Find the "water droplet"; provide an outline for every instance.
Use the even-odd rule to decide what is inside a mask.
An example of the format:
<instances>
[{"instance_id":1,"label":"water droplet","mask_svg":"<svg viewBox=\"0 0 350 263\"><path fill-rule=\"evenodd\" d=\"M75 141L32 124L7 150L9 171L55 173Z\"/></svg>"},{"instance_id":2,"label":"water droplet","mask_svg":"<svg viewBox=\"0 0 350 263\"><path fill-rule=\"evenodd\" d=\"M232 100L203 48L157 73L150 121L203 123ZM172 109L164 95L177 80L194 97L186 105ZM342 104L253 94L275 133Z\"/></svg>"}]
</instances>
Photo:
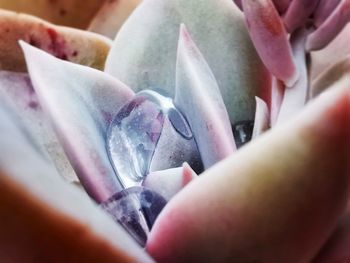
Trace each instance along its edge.
<instances>
[{"instance_id":1,"label":"water droplet","mask_svg":"<svg viewBox=\"0 0 350 263\"><path fill-rule=\"evenodd\" d=\"M176 165L181 166L184 161L191 163L192 159L196 160L200 159L196 144L189 126L185 118L175 107L171 99L163 96L151 90L142 91L135 95L134 99L125 105L117 114L111 123L107 133L107 148L110 159L121 182L124 187L129 187L141 184L144 178L150 171L154 155L157 150L158 143L161 139L161 145L164 149L164 142L172 146L162 150L163 157L160 165L156 164L152 166L163 169L172 168ZM190 153L184 156L187 158L182 160L180 155L168 157L177 153L173 146L180 148L187 143L192 147L182 147ZM160 162L157 153L154 162ZM170 128L163 123L171 123ZM192 158L193 154L199 158ZM164 129L167 131L165 136ZM175 161L168 162L170 159ZM169 131L171 128L173 132ZM191 158L191 160L186 159Z\"/></svg>"},{"instance_id":2,"label":"water droplet","mask_svg":"<svg viewBox=\"0 0 350 263\"><path fill-rule=\"evenodd\" d=\"M152 227L157 217L166 204L166 200L162 196L151 190L144 187L135 186L121 191L115 194L105 202L101 203L101 207L112 216L113 219L124 227L128 232L141 246L145 246L148 234Z\"/></svg>"}]
</instances>

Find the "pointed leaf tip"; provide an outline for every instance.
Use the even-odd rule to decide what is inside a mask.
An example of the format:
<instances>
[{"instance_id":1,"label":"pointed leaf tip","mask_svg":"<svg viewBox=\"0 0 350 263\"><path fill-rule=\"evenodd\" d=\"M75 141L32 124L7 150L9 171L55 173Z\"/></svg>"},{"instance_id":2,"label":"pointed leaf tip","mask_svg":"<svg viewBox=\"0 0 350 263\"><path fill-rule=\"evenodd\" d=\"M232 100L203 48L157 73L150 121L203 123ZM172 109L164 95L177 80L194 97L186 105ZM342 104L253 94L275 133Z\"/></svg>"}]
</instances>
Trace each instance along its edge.
<instances>
[{"instance_id":1,"label":"pointed leaf tip","mask_svg":"<svg viewBox=\"0 0 350 263\"><path fill-rule=\"evenodd\" d=\"M291 86L298 80L298 74L296 66L293 60L292 51L291 47L289 43L288 36L281 19L272 1L270 0L260 0L256 1L250 0L243 0L242 3L247 26L251 37L255 47L263 62L271 73L277 78L285 82L287 86Z\"/></svg>"},{"instance_id":2,"label":"pointed leaf tip","mask_svg":"<svg viewBox=\"0 0 350 263\"><path fill-rule=\"evenodd\" d=\"M180 28L180 35L179 37L176 70L176 85L175 104L185 115L190 125L197 143L205 168L209 167L218 161L226 157L235 151L236 147L234 141L230 121L216 80L212 72L199 49L193 41L185 26L183 24Z\"/></svg>"},{"instance_id":3,"label":"pointed leaf tip","mask_svg":"<svg viewBox=\"0 0 350 263\"><path fill-rule=\"evenodd\" d=\"M76 173L89 195L99 202L104 201L117 191L121 190L120 184L115 174L107 155L105 141L107 126L112 118L118 111L121 106L133 96L133 92L126 86L110 76L99 71L57 59L46 53L21 41L20 44L24 51L31 79L40 102L50 119L61 143Z\"/></svg>"}]
</instances>

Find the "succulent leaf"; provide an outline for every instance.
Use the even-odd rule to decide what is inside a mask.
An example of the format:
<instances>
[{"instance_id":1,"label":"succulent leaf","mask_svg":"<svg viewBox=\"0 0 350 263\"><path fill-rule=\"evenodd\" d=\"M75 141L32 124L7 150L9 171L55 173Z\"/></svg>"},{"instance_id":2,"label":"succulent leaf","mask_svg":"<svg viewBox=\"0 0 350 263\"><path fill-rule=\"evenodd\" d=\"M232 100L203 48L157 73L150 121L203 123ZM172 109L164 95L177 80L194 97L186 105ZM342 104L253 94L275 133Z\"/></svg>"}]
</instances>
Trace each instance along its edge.
<instances>
[{"instance_id":1,"label":"succulent leaf","mask_svg":"<svg viewBox=\"0 0 350 263\"><path fill-rule=\"evenodd\" d=\"M89 25L88 30L94 32L101 34L110 38L114 39L121 26L132 12L138 5L143 0L119 0L117 1L104 1L104 3Z\"/></svg>"},{"instance_id":2,"label":"succulent leaf","mask_svg":"<svg viewBox=\"0 0 350 263\"><path fill-rule=\"evenodd\" d=\"M344 77L350 77L350 54L348 54L345 58L332 65L317 77L312 83L311 92L310 96L313 98L317 96L333 85Z\"/></svg>"},{"instance_id":3,"label":"succulent leaf","mask_svg":"<svg viewBox=\"0 0 350 263\"><path fill-rule=\"evenodd\" d=\"M318 4L319 0L307 0L309 1L301 0L292 0L290 4L286 13L284 14L283 19L284 24L287 31L291 33L295 31L298 28L303 26L307 21L310 16L315 10Z\"/></svg>"},{"instance_id":4,"label":"succulent leaf","mask_svg":"<svg viewBox=\"0 0 350 263\"><path fill-rule=\"evenodd\" d=\"M160 194L168 201L173 197L191 181L199 176L197 175L187 163L184 163L181 167L158 171L152 172L147 176L143 183L143 186L147 187Z\"/></svg>"},{"instance_id":5,"label":"succulent leaf","mask_svg":"<svg viewBox=\"0 0 350 263\"><path fill-rule=\"evenodd\" d=\"M157 262L252 262L256 261L269 262L310 262L336 226L339 217L345 211L350 192L350 173L346 164L349 160L350 106L350 93L348 84L344 83L321 96L305 108L303 112L291 121L272 130L246 146L224 161L205 172L171 200L159 216L150 234L147 249Z\"/></svg>"},{"instance_id":6,"label":"succulent leaf","mask_svg":"<svg viewBox=\"0 0 350 263\"><path fill-rule=\"evenodd\" d=\"M1 97L9 101L18 114L25 127L27 128L36 144L40 146L42 152L44 152L49 159L53 162L60 173L64 178L71 182L77 182L77 178L54 132L45 113L43 111L40 105L36 94L33 88L30 80L28 74L24 73L20 73L0 71L0 97Z\"/></svg>"},{"instance_id":7,"label":"succulent leaf","mask_svg":"<svg viewBox=\"0 0 350 263\"><path fill-rule=\"evenodd\" d=\"M259 0L255 1L251 0L243 0L243 9L248 29L253 42L257 51L268 69L276 78L285 82L287 86L291 86L298 80L298 73L293 59L291 47L289 43L288 36L281 19L271 0Z\"/></svg>"},{"instance_id":8,"label":"succulent leaf","mask_svg":"<svg viewBox=\"0 0 350 263\"><path fill-rule=\"evenodd\" d=\"M100 35L72 28L57 26L32 16L24 14L20 14L0 9L0 32L1 36L0 47L0 70L4 70L20 72L26 72L26 65L18 41L22 40L30 44L48 52L56 57L76 63L85 65L99 69L103 69L107 55L110 49L111 41L107 38Z\"/></svg>"},{"instance_id":9,"label":"succulent leaf","mask_svg":"<svg viewBox=\"0 0 350 263\"><path fill-rule=\"evenodd\" d=\"M350 20L350 0L342 0L335 9L323 23L312 33L309 36L306 43L306 48L308 51L321 49L327 46L341 31Z\"/></svg>"},{"instance_id":10,"label":"succulent leaf","mask_svg":"<svg viewBox=\"0 0 350 263\"><path fill-rule=\"evenodd\" d=\"M13 108L0 98L0 183L0 247L1 259L8 262L34 262L38 260L38 251L40 251L40 260L47 261L52 261L53 257L59 261L71 260L78 261L129 262L154 262L125 232L121 227L117 225L90 200L85 194L75 187L63 181L50 161L43 156L32 140L28 131Z\"/></svg>"},{"instance_id":11,"label":"succulent leaf","mask_svg":"<svg viewBox=\"0 0 350 263\"><path fill-rule=\"evenodd\" d=\"M265 131L268 130L270 123L270 116L268 107L266 103L261 99L257 97L256 98L256 111L252 139L256 138L258 136Z\"/></svg>"},{"instance_id":12,"label":"succulent leaf","mask_svg":"<svg viewBox=\"0 0 350 263\"><path fill-rule=\"evenodd\" d=\"M283 98L279 111L278 119L277 120L277 124L288 120L295 114L299 111L302 110L307 101L309 97L309 79L307 65L305 50L305 44L308 32L306 29L302 28L293 33L291 37L291 43L293 51L294 58L299 74L299 78L297 82L291 87L287 87L284 91Z\"/></svg>"},{"instance_id":13,"label":"succulent leaf","mask_svg":"<svg viewBox=\"0 0 350 263\"><path fill-rule=\"evenodd\" d=\"M0 8L14 11L20 13L25 13L33 15L41 18L51 22L51 23L84 29L86 28L98 9L100 8L105 0L86 0L83 5L80 0L37 0L33 1L23 0L0 0Z\"/></svg>"},{"instance_id":14,"label":"succulent leaf","mask_svg":"<svg viewBox=\"0 0 350 263\"><path fill-rule=\"evenodd\" d=\"M319 0L319 2L316 9L314 13L314 18L313 22L317 28L318 27L330 16L330 15L334 10L341 0Z\"/></svg>"},{"instance_id":15,"label":"succulent leaf","mask_svg":"<svg viewBox=\"0 0 350 263\"><path fill-rule=\"evenodd\" d=\"M203 162L204 168L208 168L233 153L236 149L232 131L228 115L217 83L214 76L199 49L193 41L184 25L181 24L176 67L176 91L174 103L185 114L195 138Z\"/></svg>"},{"instance_id":16,"label":"succulent leaf","mask_svg":"<svg viewBox=\"0 0 350 263\"><path fill-rule=\"evenodd\" d=\"M172 97L175 93L175 78L177 46L180 24L184 22L191 33L193 38L206 59L219 85L231 122L250 120L254 118L255 102L254 97L269 88L270 75L261 62L252 44L246 29L241 11L229 0L176 0L172 1L154 0L145 0L139 5L119 31L107 60L105 71L121 80L136 91L147 89L161 89Z\"/></svg>"},{"instance_id":17,"label":"succulent leaf","mask_svg":"<svg viewBox=\"0 0 350 263\"><path fill-rule=\"evenodd\" d=\"M112 118L123 104L133 96L133 92L125 85L100 71L59 60L44 52L25 43L20 42L25 54L30 76L41 105L47 113L52 123L60 141L76 173L87 192L98 202L103 201L121 189L119 182L110 163L106 150L106 133L107 127Z\"/></svg>"}]
</instances>

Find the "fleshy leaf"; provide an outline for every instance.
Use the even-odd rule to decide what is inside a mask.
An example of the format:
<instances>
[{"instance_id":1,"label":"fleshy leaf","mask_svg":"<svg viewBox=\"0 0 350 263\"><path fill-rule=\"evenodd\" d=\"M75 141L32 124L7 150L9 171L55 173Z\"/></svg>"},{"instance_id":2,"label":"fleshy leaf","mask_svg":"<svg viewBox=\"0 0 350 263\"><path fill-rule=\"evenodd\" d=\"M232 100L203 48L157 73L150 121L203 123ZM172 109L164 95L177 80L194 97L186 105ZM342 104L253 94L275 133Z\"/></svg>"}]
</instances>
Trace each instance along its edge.
<instances>
[{"instance_id":1,"label":"fleshy leaf","mask_svg":"<svg viewBox=\"0 0 350 263\"><path fill-rule=\"evenodd\" d=\"M173 0L169 1L159 0L144 0L135 10L118 33L106 63L106 72L118 78L132 88L138 91L145 89L161 89L172 98L175 93L175 85L176 55L180 24L184 22L191 33L193 38L206 59L219 85L231 122L252 120L254 116L255 104L254 97L270 87L270 75L261 62L252 44L246 29L242 13L231 0Z\"/></svg>"},{"instance_id":2,"label":"fleshy leaf","mask_svg":"<svg viewBox=\"0 0 350 263\"><path fill-rule=\"evenodd\" d=\"M242 10L243 9L242 4L242 0L233 0L238 7Z\"/></svg>"},{"instance_id":3,"label":"fleshy leaf","mask_svg":"<svg viewBox=\"0 0 350 263\"><path fill-rule=\"evenodd\" d=\"M276 8L280 14L282 14L286 12L289 6L292 1L293 0L273 0L273 2Z\"/></svg>"},{"instance_id":4,"label":"fleshy leaf","mask_svg":"<svg viewBox=\"0 0 350 263\"><path fill-rule=\"evenodd\" d=\"M270 125L272 128L276 124L280 110L284 94L286 88L283 82L274 78L273 77L272 83L271 92L270 117Z\"/></svg>"},{"instance_id":5,"label":"fleshy leaf","mask_svg":"<svg viewBox=\"0 0 350 263\"><path fill-rule=\"evenodd\" d=\"M147 249L151 256L158 262L292 262L310 262L332 232L346 208L350 192L350 172L348 168L350 143L350 96L349 83L345 83L320 96L307 106L301 114L292 121L271 130L224 161L205 172L176 195L167 205L159 216L150 234Z\"/></svg>"},{"instance_id":6,"label":"fleshy leaf","mask_svg":"<svg viewBox=\"0 0 350 263\"><path fill-rule=\"evenodd\" d=\"M28 74L0 71L0 96L8 99L13 105L21 120L27 128L37 145L39 145L41 149L53 162L62 176L69 181L73 182L77 182L77 178L59 142L49 122L40 105L36 94L33 88L30 80Z\"/></svg>"},{"instance_id":7,"label":"fleshy leaf","mask_svg":"<svg viewBox=\"0 0 350 263\"><path fill-rule=\"evenodd\" d=\"M88 30L94 32L104 35L112 39L114 39L121 26L132 12L138 5L142 0L119 0L117 1L105 1L103 5L94 18L91 22L89 26Z\"/></svg>"},{"instance_id":8,"label":"fleshy leaf","mask_svg":"<svg viewBox=\"0 0 350 263\"><path fill-rule=\"evenodd\" d=\"M324 71L332 65L343 59L346 55L350 54L350 47L349 43L350 35L350 24L348 24L336 38L328 45L323 49L316 51L311 52L311 62L310 71L311 79L314 79L320 75Z\"/></svg>"},{"instance_id":9,"label":"fleshy leaf","mask_svg":"<svg viewBox=\"0 0 350 263\"><path fill-rule=\"evenodd\" d=\"M340 221L336 229L326 243L312 262L315 263L343 262L348 262L350 259L350 252L349 248L350 244L350 214L349 209Z\"/></svg>"},{"instance_id":10,"label":"fleshy leaf","mask_svg":"<svg viewBox=\"0 0 350 263\"><path fill-rule=\"evenodd\" d=\"M184 163L182 167L174 168L153 172L148 175L143 182L144 186L160 194L168 201L174 196L192 180L198 177L197 175L187 163Z\"/></svg>"},{"instance_id":11,"label":"fleshy leaf","mask_svg":"<svg viewBox=\"0 0 350 263\"><path fill-rule=\"evenodd\" d=\"M256 49L266 66L275 77L285 82L288 87L294 84L298 78L298 73L293 60L291 47L288 40L288 36L281 19L271 0L259 0L255 1L251 0L242 0L243 8L249 32Z\"/></svg>"},{"instance_id":12,"label":"fleshy leaf","mask_svg":"<svg viewBox=\"0 0 350 263\"><path fill-rule=\"evenodd\" d=\"M84 187L91 197L98 202L104 201L117 191L121 190L121 186L114 172L109 160L106 149L106 133L107 127L112 118L123 104L133 96L133 92L125 85L100 71L59 60L40 50L21 42L25 55L31 79L41 105L47 113L52 123L60 141L76 173Z\"/></svg>"},{"instance_id":13,"label":"fleshy leaf","mask_svg":"<svg viewBox=\"0 0 350 263\"><path fill-rule=\"evenodd\" d=\"M291 44L293 49L294 59L297 65L299 73L299 78L297 82L291 87L287 87L284 92L283 98L279 112L277 123L278 124L288 120L299 111L303 108L309 98L309 82L307 64L305 50L305 43L308 33L306 29L302 28L294 32L291 37Z\"/></svg>"},{"instance_id":14,"label":"fleshy leaf","mask_svg":"<svg viewBox=\"0 0 350 263\"><path fill-rule=\"evenodd\" d=\"M29 134L14 111L0 98L0 207L0 227L1 260L7 262L37 262L39 252L41 261L51 262L53 258L60 262L72 261L77 262L81 260L85 262L91 261L116 262L153 262L126 233L121 227L117 225L82 192L74 186L68 184L61 179L53 165L40 153L33 143Z\"/></svg>"},{"instance_id":15,"label":"fleshy leaf","mask_svg":"<svg viewBox=\"0 0 350 263\"><path fill-rule=\"evenodd\" d=\"M105 0L86 0L83 5L80 0L37 0L33 1L29 0L0 0L0 8L14 11L20 13L25 13L34 15L51 22L56 24L80 28L85 29L96 12L100 8L104 1Z\"/></svg>"},{"instance_id":16,"label":"fleshy leaf","mask_svg":"<svg viewBox=\"0 0 350 263\"><path fill-rule=\"evenodd\" d=\"M323 92L328 88L333 85L343 77L346 76L350 76L350 54L343 59L332 65L315 79L312 83L311 92L310 96L313 98L317 96Z\"/></svg>"},{"instance_id":17,"label":"fleshy leaf","mask_svg":"<svg viewBox=\"0 0 350 263\"><path fill-rule=\"evenodd\" d=\"M283 17L283 21L286 28L288 32L293 32L298 28L304 26L307 21L309 17L314 11L316 7L318 4L319 0L292 0L287 11Z\"/></svg>"},{"instance_id":18,"label":"fleshy leaf","mask_svg":"<svg viewBox=\"0 0 350 263\"><path fill-rule=\"evenodd\" d=\"M310 51L313 50L318 50L323 48L329 44L341 31L350 20L350 2L347 0L341 0L341 1L336 8L324 22L312 33L309 36L306 43L306 49Z\"/></svg>"},{"instance_id":19,"label":"fleshy leaf","mask_svg":"<svg viewBox=\"0 0 350 263\"><path fill-rule=\"evenodd\" d=\"M252 138L255 138L268 129L270 124L270 116L267 104L262 100L260 98L256 97L256 110L254 126Z\"/></svg>"},{"instance_id":20,"label":"fleshy leaf","mask_svg":"<svg viewBox=\"0 0 350 263\"><path fill-rule=\"evenodd\" d=\"M195 138L203 162L204 168L208 168L217 162L225 158L234 152L236 148L228 115L217 83L214 76L200 51L192 40L184 25L181 25L178 46L178 52L176 66L176 93L174 103L185 114Z\"/></svg>"},{"instance_id":21,"label":"fleshy leaf","mask_svg":"<svg viewBox=\"0 0 350 263\"><path fill-rule=\"evenodd\" d=\"M314 13L314 16L313 23L318 27L327 19L334 10L341 0L319 0L319 4L318 4L316 9Z\"/></svg>"},{"instance_id":22,"label":"fleshy leaf","mask_svg":"<svg viewBox=\"0 0 350 263\"><path fill-rule=\"evenodd\" d=\"M0 70L5 70L22 72L26 72L26 65L20 48L18 44L18 40L23 40L30 44L46 51L57 57L62 59L100 69L104 67L105 62L111 43L109 39L100 35L76 29L64 27L56 26L45 21L29 15L15 13L10 11L0 10L0 33L2 37L0 44Z\"/></svg>"}]
</instances>

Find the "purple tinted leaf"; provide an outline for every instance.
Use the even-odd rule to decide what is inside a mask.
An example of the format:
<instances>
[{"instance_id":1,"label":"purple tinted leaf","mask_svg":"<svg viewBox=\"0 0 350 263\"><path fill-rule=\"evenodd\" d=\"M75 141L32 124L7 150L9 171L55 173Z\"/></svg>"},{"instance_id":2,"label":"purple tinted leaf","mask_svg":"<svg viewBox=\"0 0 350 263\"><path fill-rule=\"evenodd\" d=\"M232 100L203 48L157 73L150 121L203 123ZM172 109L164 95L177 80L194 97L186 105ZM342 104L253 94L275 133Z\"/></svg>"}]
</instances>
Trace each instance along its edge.
<instances>
[{"instance_id":1,"label":"purple tinted leaf","mask_svg":"<svg viewBox=\"0 0 350 263\"><path fill-rule=\"evenodd\" d=\"M63 151L62 147L59 143L55 133L54 133L47 117L40 106L37 96L33 88L30 80L28 74L3 71L0 71L0 97L4 97L11 101L19 117L32 136L36 144L38 144L43 152L50 158L55 165L62 176L69 181L77 181L77 178L66 156Z\"/></svg>"},{"instance_id":2,"label":"purple tinted leaf","mask_svg":"<svg viewBox=\"0 0 350 263\"><path fill-rule=\"evenodd\" d=\"M293 0L273 0L273 2L276 8L280 14L282 14L286 12L289 6L292 1Z\"/></svg>"},{"instance_id":3,"label":"purple tinted leaf","mask_svg":"<svg viewBox=\"0 0 350 263\"><path fill-rule=\"evenodd\" d=\"M133 96L133 92L123 84L100 71L56 59L50 55L21 41L31 79L40 102L50 119L61 143L79 179L90 196L98 202L104 201L117 191L121 190L120 184L109 161L105 142L107 126L122 105Z\"/></svg>"},{"instance_id":4,"label":"purple tinted leaf","mask_svg":"<svg viewBox=\"0 0 350 263\"><path fill-rule=\"evenodd\" d=\"M131 187L115 194L110 198L101 204L102 209L109 213L115 221L123 226L129 233L141 246L145 246L148 234L152 227L157 217L166 204L167 202L162 196L151 190L143 187Z\"/></svg>"},{"instance_id":5,"label":"purple tinted leaf","mask_svg":"<svg viewBox=\"0 0 350 263\"><path fill-rule=\"evenodd\" d=\"M236 149L228 115L215 78L201 53L189 35L184 25L181 24L176 69L176 86L175 105L183 112L184 112L193 132L205 168L207 168L224 158L233 153Z\"/></svg>"},{"instance_id":6,"label":"purple tinted leaf","mask_svg":"<svg viewBox=\"0 0 350 263\"><path fill-rule=\"evenodd\" d=\"M306 23L309 17L314 11L318 4L319 0L292 0L287 11L284 16L283 19L284 24L288 32L292 32Z\"/></svg>"},{"instance_id":7,"label":"purple tinted leaf","mask_svg":"<svg viewBox=\"0 0 350 263\"><path fill-rule=\"evenodd\" d=\"M318 4L316 9L314 13L314 18L313 23L318 27L329 17L341 0L319 0L319 4Z\"/></svg>"},{"instance_id":8,"label":"purple tinted leaf","mask_svg":"<svg viewBox=\"0 0 350 263\"><path fill-rule=\"evenodd\" d=\"M300 75L299 79L293 87L287 88L285 90L277 121L278 124L288 120L303 108L307 101L309 96L309 85L307 65L306 64L305 43L308 33L306 29L300 29L291 36L291 42L293 48L294 58L298 67L299 75Z\"/></svg>"},{"instance_id":9,"label":"purple tinted leaf","mask_svg":"<svg viewBox=\"0 0 350 263\"><path fill-rule=\"evenodd\" d=\"M307 40L306 44L306 48L308 51L321 49L328 45L341 31L350 20L350 0L342 0L328 18L314 32L310 34Z\"/></svg>"},{"instance_id":10,"label":"purple tinted leaf","mask_svg":"<svg viewBox=\"0 0 350 263\"><path fill-rule=\"evenodd\" d=\"M243 9L242 6L242 0L234 0L235 4L242 10Z\"/></svg>"},{"instance_id":11,"label":"purple tinted leaf","mask_svg":"<svg viewBox=\"0 0 350 263\"><path fill-rule=\"evenodd\" d=\"M269 70L275 77L285 82L287 86L293 85L296 81L298 77L298 73L293 60L292 51L289 43L288 36L281 19L271 0L259 0L255 1L251 0L242 0L243 8L249 32L258 53Z\"/></svg>"},{"instance_id":12,"label":"purple tinted leaf","mask_svg":"<svg viewBox=\"0 0 350 263\"><path fill-rule=\"evenodd\" d=\"M256 110L254 126L252 138L255 138L265 131L269 128L269 124L270 117L268 107L266 103L261 99L257 97L256 98Z\"/></svg>"},{"instance_id":13,"label":"purple tinted leaf","mask_svg":"<svg viewBox=\"0 0 350 263\"><path fill-rule=\"evenodd\" d=\"M191 181L197 177L197 175L187 163L184 163L181 167L158 171L149 173L143 182L143 186L144 186L160 194L168 201L184 187Z\"/></svg>"}]
</instances>

